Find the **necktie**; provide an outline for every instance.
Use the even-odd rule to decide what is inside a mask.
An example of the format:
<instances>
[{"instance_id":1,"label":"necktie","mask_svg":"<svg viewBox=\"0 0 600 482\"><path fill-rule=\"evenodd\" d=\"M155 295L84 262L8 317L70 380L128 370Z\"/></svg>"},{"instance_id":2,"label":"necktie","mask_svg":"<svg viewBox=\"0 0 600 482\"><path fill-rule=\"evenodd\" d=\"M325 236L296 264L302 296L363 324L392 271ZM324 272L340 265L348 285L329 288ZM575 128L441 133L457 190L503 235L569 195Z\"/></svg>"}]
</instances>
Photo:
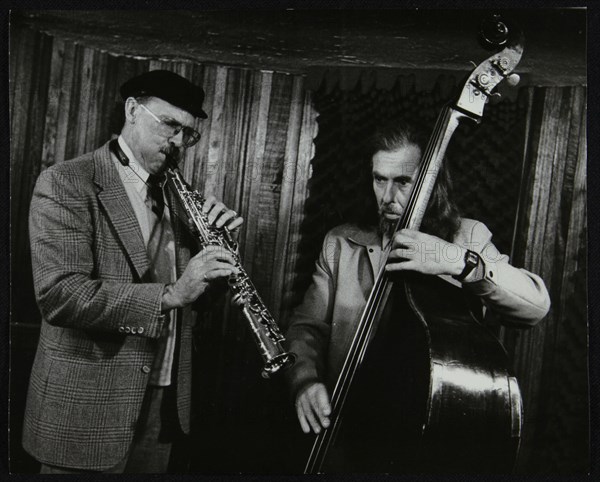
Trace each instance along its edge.
<instances>
[{"instance_id":1,"label":"necktie","mask_svg":"<svg viewBox=\"0 0 600 482\"><path fill-rule=\"evenodd\" d=\"M148 197L151 203L151 208L158 218L161 219L164 211L164 199L163 194L162 183L164 180L164 176L151 175L147 178L148 193Z\"/></svg>"}]
</instances>

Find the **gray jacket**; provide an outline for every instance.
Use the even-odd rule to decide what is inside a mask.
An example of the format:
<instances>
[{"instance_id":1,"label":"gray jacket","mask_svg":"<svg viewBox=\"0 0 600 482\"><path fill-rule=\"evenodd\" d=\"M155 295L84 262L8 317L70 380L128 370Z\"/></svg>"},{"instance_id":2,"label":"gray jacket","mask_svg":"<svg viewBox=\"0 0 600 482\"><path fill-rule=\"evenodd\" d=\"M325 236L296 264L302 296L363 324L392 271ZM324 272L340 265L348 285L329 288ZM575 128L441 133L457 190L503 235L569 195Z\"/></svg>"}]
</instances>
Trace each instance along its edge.
<instances>
[{"instance_id":1,"label":"gray jacket","mask_svg":"<svg viewBox=\"0 0 600 482\"><path fill-rule=\"evenodd\" d=\"M302 387L312 382L334 382L339 374L379 268L382 253L381 239L375 230L365 231L354 225L346 224L333 229L326 235L312 280L302 303L294 312L286 337L289 350L297 354L298 358L295 365L288 371L287 376L294 394ZM550 306L549 296L541 277L510 265L508 256L501 254L491 241L492 234L484 224L464 217L453 243L479 253L485 265L485 277L478 281L462 284L463 288L481 299L485 307L499 315L504 322L527 326L535 324L547 314ZM440 278L460 287L460 282L448 275Z\"/></svg>"}]
</instances>

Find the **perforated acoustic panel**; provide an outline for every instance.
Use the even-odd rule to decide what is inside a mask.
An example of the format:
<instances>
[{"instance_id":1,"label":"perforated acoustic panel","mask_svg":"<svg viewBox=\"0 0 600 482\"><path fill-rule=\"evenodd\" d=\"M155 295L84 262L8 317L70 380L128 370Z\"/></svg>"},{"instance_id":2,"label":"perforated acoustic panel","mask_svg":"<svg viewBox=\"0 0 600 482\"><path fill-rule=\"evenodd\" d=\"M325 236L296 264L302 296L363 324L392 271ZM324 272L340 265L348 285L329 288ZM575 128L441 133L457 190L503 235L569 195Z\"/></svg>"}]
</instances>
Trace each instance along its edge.
<instances>
[{"instance_id":1,"label":"perforated acoustic panel","mask_svg":"<svg viewBox=\"0 0 600 482\"><path fill-rule=\"evenodd\" d=\"M319 131L315 141L315 155L312 161L313 173L309 186L309 196L306 203L296 282L293 301L299 303L308 284L325 233L334 226L351 220L354 213L363 208L367 198L372 196L369 174L368 160L361 155L366 139L375 125L394 119L401 119L416 124L427 132L431 132L441 108L452 99L458 88L459 77L442 73L427 91L420 89L414 75L402 76L389 88L365 87L359 79L353 87L341 86L342 81L330 82L324 81L313 97L318 116ZM511 100L506 99L496 104L487 104L482 122L478 125L469 121L461 122L451 141L447 153L447 160L453 180L455 198L463 216L476 219L486 223L494 235L494 242L502 252L510 254L520 186L527 106L526 91Z\"/></svg>"}]
</instances>

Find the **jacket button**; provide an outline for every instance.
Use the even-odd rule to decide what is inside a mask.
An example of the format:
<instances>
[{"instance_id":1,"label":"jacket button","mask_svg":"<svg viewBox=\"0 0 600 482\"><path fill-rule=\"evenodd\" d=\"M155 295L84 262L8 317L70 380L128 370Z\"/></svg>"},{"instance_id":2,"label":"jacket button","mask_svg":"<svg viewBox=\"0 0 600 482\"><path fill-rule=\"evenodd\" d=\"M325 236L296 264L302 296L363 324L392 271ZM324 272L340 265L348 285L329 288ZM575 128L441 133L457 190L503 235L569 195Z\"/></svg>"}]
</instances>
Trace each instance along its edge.
<instances>
[{"instance_id":1,"label":"jacket button","mask_svg":"<svg viewBox=\"0 0 600 482\"><path fill-rule=\"evenodd\" d=\"M373 248L369 248L369 252L371 253L375 250Z\"/></svg>"},{"instance_id":2,"label":"jacket button","mask_svg":"<svg viewBox=\"0 0 600 482\"><path fill-rule=\"evenodd\" d=\"M131 329L131 333L133 334L137 334L137 332L138 332L136 327L132 327Z\"/></svg>"},{"instance_id":3,"label":"jacket button","mask_svg":"<svg viewBox=\"0 0 600 482\"><path fill-rule=\"evenodd\" d=\"M123 326L119 326L118 330L120 333L124 333L125 332L125 328Z\"/></svg>"},{"instance_id":4,"label":"jacket button","mask_svg":"<svg viewBox=\"0 0 600 482\"><path fill-rule=\"evenodd\" d=\"M142 371L147 374L150 373L150 367L146 365L145 365L142 367Z\"/></svg>"},{"instance_id":5,"label":"jacket button","mask_svg":"<svg viewBox=\"0 0 600 482\"><path fill-rule=\"evenodd\" d=\"M126 328L125 326L125 333L129 333L127 334L131 333L131 329L128 325Z\"/></svg>"},{"instance_id":6,"label":"jacket button","mask_svg":"<svg viewBox=\"0 0 600 482\"><path fill-rule=\"evenodd\" d=\"M143 327L139 327L137 332L139 333L137 334L142 334L144 332L144 328Z\"/></svg>"}]
</instances>

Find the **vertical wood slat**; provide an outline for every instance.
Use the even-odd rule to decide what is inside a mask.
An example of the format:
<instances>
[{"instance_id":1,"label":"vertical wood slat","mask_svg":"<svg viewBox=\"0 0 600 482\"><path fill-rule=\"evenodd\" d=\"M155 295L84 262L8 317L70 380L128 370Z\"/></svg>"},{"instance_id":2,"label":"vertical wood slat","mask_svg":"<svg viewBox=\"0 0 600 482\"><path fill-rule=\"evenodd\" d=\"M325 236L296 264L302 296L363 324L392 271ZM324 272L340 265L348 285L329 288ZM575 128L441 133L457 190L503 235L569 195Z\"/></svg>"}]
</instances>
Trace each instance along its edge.
<instances>
[{"instance_id":1,"label":"vertical wood slat","mask_svg":"<svg viewBox=\"0 0 600 482\"><path fill-rule=\"evenodd\" d=\"M271 286L273 287L269 304L280 323L281 309L284 287L286 259L293 254L290 244L290 229L293 213L294 188L296 180L296 171L301 169L298 162L300 129L302 125L303 113L303 95L304 83L302 77L297 77L293 80L290 110L281 183L281 191L275 241L274 260Z\"/></svg>"},{"instance_id":2,"label":"vertical wood slat","mask_svg":"<svg viewBox=\"0 0 600 482\"><path fill-rule=\"evenodd\" d=\"M552 205L540 193L551 193L552 187L554 156L554 148L548 149L549 142L556 141L557 120L558 116L556 99L545 97L544 106L544 121L540 125L540 131L538 141L532 148L534 152L538 154L538 158L533 161L535 171L531 180L531 186L529 192L530 202L524 203L527 207L529 219L527 223L527 246L536 246L540 248L526 250L523 266L542 276L544 280L549 281L548 272L544 267L545 252L554 236L547 237L541 226L546 226L552 216L549 212ZM538 325L535 329L535 336L521 336L519 342L520 347L517 351L521 357L527 356L527 360L516 361L515 365L528 366L528 370L519 375L525 408L525 424L537 418L537 404L531 403L536 398L540 388L542 365L539 360L543 358L543 353L547 335L546 325ZM522 447L523 454L528 450L529 444L525 442ZM527 439L528 433L526 425L523 438Z\"/></svg>"},{"instance_id":3,"label":"vertical wood slat","mask_svg":"<svg viewBox=\"0 0 600 482\"><path fill-rule=\"evenodd\" d=\"M585 248L585 96L582 88L558 89L559 88L538 89L541 95L534 97L538 118L534 125L530 153L531 170L526 181L527 191L522 205L520 226L525 234L518 238L516 249L518 264L542 276L551 295L552 305L550 313L540 324L525 332L512 330L507 339L508 349L514 353L514 362L525 405L525 422L518 466L519 471L532 470L551 471L555 464L567 466L568 461L557 462L561 443L551 427L576 425L581 430L581 413L585 413L585 400L579 410L569 413L561 387L566 385L566 362L579 371L585 364L586 352L585 337L587 328L586 319L573 319L564 311L569 299L573 297L575 272L586 268L578 265L579 251ZM577 371L577 392L586 393L585 381L580 378ZM567 345L572 353L562 353ZM562 455L569 448L563 447Z\"/></svg>"},{"instance_id":4,"label":"vertical wood slat","mask_svg":"<svg viewBox=\"0 0 600 482\"><path fill-rule=\"evenodd\" d=\"M209 134L212 129L212 117L210 112L208 112L208 119L202 121L202 131L204 135L193 149L186 153L186 160L183 167L183 173L185 178L202 193L206 193L206 185L205 181L207 168L206 161L208 155L209 145ZM204 71L203 84L205 95L204 106L208 106L212 105L214 96L216 71L216 67L211 65L206 67Z\"/></svg>"},{"instance_id":5,"label":"vertical wood slat","mask_svg":"<svg viewBox=\"0 0 600 482\"><path fill-rule=\"evenodd\" d=\"M71 94L70 99L71 101L68 106L68 118L65 119L65 154L64 159L70 159L76 157L79 153L77 147L79 138L82 136L82 131L78 117L80 102L81 80L85 74L82 71L82 61L83 47L78 44L74 44L73 69L73 76L70 85ZM78 125L77 129L71 128Z\"/></svg>"},{"instance_id":6,"label":"vertical wood slat","mask_svg":"<svg viewBox=\"0 0 600 482\"><path fill-rule=\"evenodd\" d=\"M552 165L552 156L545 155L546 151L541 147L553 137L553 133L556 128L551 122L540 122L537 142L532 142L532 154L533 171L530 175L527 200L523 205L526 212L524 222L527 228L525 238L522 242L525 246L538 246L538 249L525 250L523 266L530 270L541 274L545 233L539 226L545 226L548 218L548 210L550 206L540 194L550 192L553 171L548 167ZM538 325L532 329L530 333L516 333L515 351L515 358L514 363L523 398L524 408L524 422L519 462L522 466L531 456L532 444L538 409L538 405L534 402L540 390L543 352L546 338L546 332L545 325ZM550 108L556 107L551 103ZM545 108L548 102L544 102Z\"/></svg>"},{"instance_id":7,"label":"vertical wood slat","mask_svg":"<svg viewBox=\"0 0 600 482\"><path fill-rule=\"evenodd\" d=\"M10 161L11 181L11 220L13 236L11 240L13 267L16 263L17 257L20 253L14 251L22 246L23 238L27 231L22 219L26 212L25 204L28 195L23 189L23 180L27 173L26 147L28 142L29 105L33 96L32 91L33 80L30 74L37 51L35 49L36 36L30 29L20 29L17 37L17 32L13 31L13 48L10 56L18 57L19 61L11 71L11 88L14 99L11 114L11 157ZM20 50L15 47L21 46Z\"/></svg>"},{"instance_id":8,"label":"vertical wood slat","mask_svg":"<svg viewBox=\"0 0 600 482\"><path fill-rule=\"evenodd\" d=\"M283 270L284 274L283 289L281 296L279 315L279 322L284 329L289 321L291 298L296 272L296 264L299 258L299 252L298 247L301 235L300 230L304 215L304 207L308 192L308 182L312 174L311 160L314 156L315 147L313 141L316 137L318 129L317 118L317 113L314 107L310 93L304 90L302 101L303 105L302 112L302 118L298 143L297 165L295 175L295 181L293 187L293 197L290 209L289 235L288 240L289 247Z\"/></svg>"},{"instance_id":9,"label":"vertical wood slat","mask_svg":"<svg viewBox=\"0 0 600 482\"><path fill-rule=\"evenodd\" d=\"M543 395L546 425L540 436L548 446L548 471L567 473L580 471L589 465L589 438L587 356L587 321L586 317L587 295L585 291L587 243L586 202L586 165L587 155L586 132L586 95L584 87L573 87L563 102L566 112L564 116L568 125L566 150L562 153L565 166L561 203L561 217L557 227L563 234L561 248L554 267L553 295L559 300L555 315L555 326L553 343L546 348L548 353L552 353L552 358L546 357L543 382L546 389Z\"/></svg>"},{"instance_id":10,"label":"vertical wood slat","mask_svg":"<svg viewBox=\"0 0 600 482\"><path fill-rule=\"evenodd\" d=\"M65 56L65 42L59 39L55 39L51 63L51 70L48 95L49 99L45 123L44 142L41 162L44 167L48 167L56 162L56 152L57 134L59 115L61 108L62 94L62 75L64 63L63 60Z\"/></svg>"},{"instance_id":11,"label":"vertical wood slat","mask_svg":"<svg viewBox=\"0 0 600 482\"><path fill-rule=\"evenodd\" d=\"M187 150L186 159L189 159L189 163L196 169L196 165L202 162L201 148L210 130L210 112L207 112L209 118L208 120L196 119L196 128L200 133L202 137L200 141L191 148ZM206 73L207 69L201 64L190 64L189 79L196 85L204 86L206 82ZM202 190L202 186L198 186L192 183L195 181L193 177L186 178L196 189ZM207 107L203 109L207 111Z\"/></svg>"},{"instance_id":12,"label":"vertical wood slat","mask_svg":"<svg viewBox=\"0 0 600 482\"><path fill-rule=\"evenodd\" d=\"M38 318L31 280L29 240L28 235L28 216L31 194L41 166L40 160L43 150L44 123L48 98L48 85L50 76L53 39L47 35L20 28L12 32L13 46L11 53L19 59L11 73L11 87L14 97L11 114L11 153L10 158L11 188L11 244L12 318L15 322L35 322Z\"/></svg>"},{"instance_id":13,"label":"vertical wood slat","mask_svg":"<svg viewBox=\"0 0 600 482\"><path fill-rule=\"evenodd\" d=\"M23 29L17 39L13 41L14 46L11 57L15 56L19 58L19 62L11 72L12 78L12 87L14 99L14 108L11 113L11 189L13 200L11 207L13 220L15 219L19 205L15 200L20 198L20 184L23 178L24 164L20 157L24 156L29 130L27 126L29 117L28 110L32 95L32 81L31 73L33 68L32 61L36 53L34 49L35 41L35 36L33 32L27 29ZM21 46L20 50L16 50L16 45ZM13 35L17 35L14 30Z\"/></svg>"},{"instance_id":14,"label":"vertical wood slat","mask_svg":"<svg viewBox=\"0 0 600 482\"><path fill-rule=\"evenodd\" d=\"M79 156L87 151L88 119L90 115L90 101L91 93L92 71L94 67L94 50L80 46L79 71L80 75L76 78L78 82L78 95L72 108L75 125L80 128L74 130L75 139L74 140L74 146L73 156Z\"/></svg>"},{"instance_id":15,"label":"vertical wood slat","mask_svg":"<svg viewBox=\"0 0 600 482\"><path fill-rule=\"evenodd\" d=\"M258 241L257 236L258 221L260 216L259 207L260 193L262 174L262 159L264 155L267 132L267 123L270 105L273 73L268 71L262 71L255 78L255 89L258 94L253 101L253 108L255 112L250 129L253 134L249 140L246 174L243 186L244 195L242 207L246 221L243 236L243 258L246 262L246 270L249 276L252 277L255 246Z\"/></svg>"},{"instance_id":16,"label":"vertical wood slat","mask_svg":"<svg viewBox=\"0 0 600 482\"><path fill-rule=\"evenodd\" d=\"M561 299L568 299L572 294L573 287L569 282L569 277L577 271L587 267L579 265L578 256L578 250L586 248L586 240L584 234L587 228L587 216L586 196L587 186L586 179L587 143L580 143L576 154L577 160L574 174L572 196L570 200L571 205L569 217L568 233L572 234L567 238L565 248L565 259L562 267L561 294ZM580 100L584 94L581 88L577 88L575 102L582 106L579 122L582 130L581 139L587 139L586 131L586 111L584 101ZM564 319L566 316L564 304L558 314L558 319Z\"/></svg>"},{"instance_id":17,"label":"vertical wood slat","mask_svg":"<svg viewBox=\"0 0 600 482\"><path fill-rule=\"evenodd\" d=\"M277 234L282 229L278 224L281 202L281 192L283 180L287 134L289 130L289 119L292 102L292 76L284 74L274 74L273 79L264 153L261 163L261 179L259 204L258 233L260 242L256 243L256 250L251 263L262 268L253 276L258 290L264 294L265 304L272 310L271 297L269 293L277 292L279 288L274 286L272 277L274 265L277 261L274 257Z\"/></svg>"},{"instance_id":18,"label":"vertical wood slat","mask_svg":"<svg viewBox=\"0 0 600 482\"><path fill-rule=\"evenodd\" d=\"M93 50L93 61L90 90L90 103L88 121L86 128L87 132L86 147L86 152L93 150L107 140L108 136L108 130L109 118L103 110L103 101L105 96L110 95L110 91L107 90L107 84L106 79L108 64L108 55L104 52Z\"/></svg>"},{"instance_id":19,"label":"vertical wood slat","mask_svg":"<svg viewBox=\"0 0 600 482\"><path fill-rule=\"evenodd\" d=\"M18 70L18 66L22 65L22 57L27 50L22 43L25 36L20 28L14 27L10 29L9 36L9 73L10 73L8 85L9 105L9 113L12 127L14 104L16 93L19 83L14 76Z\"/></svg>"},{"instance_id":20,"label":"vertical wood slat","mask_svg":"<svg viewBox=\"0 0 600 482\"><path fill-rule=\"evenodd\" d=\"M53 159L48 158L45 168L55 162L67 159L67 143L69 136L70 125L69 118L71 107L71 102L75 80L75 64L76 48L75 44L69 42L64 45L64 53L62 59L61 77L57 80L62 83L57 90L53 91L53 95L57 95L59 99L58 111L56 121L56 140L53 155Z\"/></svg>"},{"instance_id":21,"label":"vertical wood slat","mask_svg":"<svg viewBox=\"0 0 600 482\"><path fill-rule=\"evenodd\" d=\"M223 195L223 199L226 204L233 207L238 213L243 213L241 205L243 197L243 188L245 176L245 166L249 132L247 128L250 124L252 91L249 87L252 77L251 71L242 69L228 69L225 109L226 122L229 127L226 140L223 147L225 178L225 183Z\"/></svg>"},{"instance_id":22,"label":"vertical wood slat","mask_svg":"<svg viewBox=\"0 0 600 482\"><path fill-rule=\"evenodd\" d=\"M31 46L31 51L23 57L23 63L19 65L16 75L19 86L14 94L18 96L18 102L15 106L15 122L11 123L14 129L19 129L15 139L16 150L12 145L11 154L11 191L12 199L11 210L13 222L18 232L27 239L27 227L28 211L31 192L40 169L39 159L43 150L43 125L45 117L48 92L47 84L50 73L50 54L52 47L52 38L46 35L33 35L27 30L27 43ZM13 245L18 251L23 250L28 253L27 244L23 244Z\"/></svg>"},{"instance_id":23,"label":"vertical wood slat","mask_svg":"<svg viewBox=\"0 0 600 482\"><path fill-rule=\"evenodd\" d=\"M215 87L211 107L211 128L207 136L208 148L208 152L205 162L206 166L204 180L205 191L206 195L214 195L219 199L223 199L225 172L225 164L223 161L224 144L226 137L226 132L228 128L225 124L224 110L225 106L228 68L216 66Z\"/></svg>"},{"instance_id":24,"label":"vertical wood slat","mask_svg":"<svg viewBox=\"0 0 600 482\"><path fill-rule=\"evenodd\" d=\"M106 122L104 131L97 131L100 138L99 142L101 143L104 136L116 136L123 126L125 118L124 112L118 112L117 105L123 104L119 90L121 83L119 80L119 75L121 72L120 65L121 67L120 57L108 53L107 58L107 63L105 79L105 91L101 98L103 99L102 112Z\"/></svg>"}]
</instances>

